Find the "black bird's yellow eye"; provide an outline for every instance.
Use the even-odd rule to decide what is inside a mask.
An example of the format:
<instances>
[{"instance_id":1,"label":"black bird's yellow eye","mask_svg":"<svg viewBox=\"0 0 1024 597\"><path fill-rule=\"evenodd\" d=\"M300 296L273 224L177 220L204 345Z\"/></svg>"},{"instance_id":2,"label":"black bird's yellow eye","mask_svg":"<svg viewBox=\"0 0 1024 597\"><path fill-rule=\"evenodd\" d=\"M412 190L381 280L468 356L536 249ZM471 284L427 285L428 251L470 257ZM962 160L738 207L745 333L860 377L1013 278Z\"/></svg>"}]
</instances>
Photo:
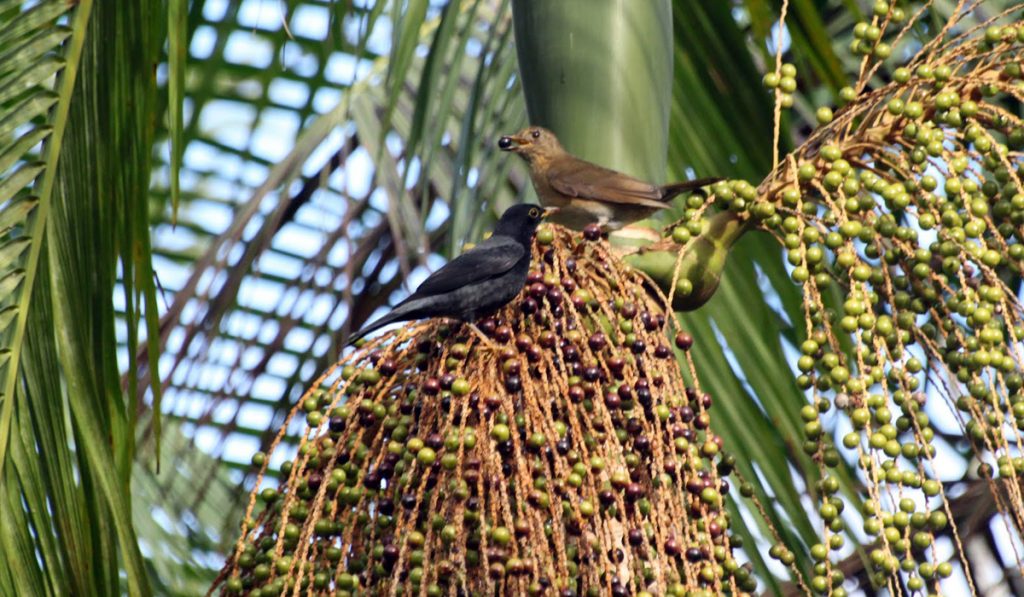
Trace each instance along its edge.
<instances>
[{"instance_id":1,"label":"black bird's yellow eye","mask_svg":"<svg viewBox=\"0 0 1024 597\"><path fill-rule=\"evenodd\" d=\"M529 212L529 216L532 218L538 218L542 215L541 214L540 210L537 208L531 208Z\"/></svg>"},{"instance_id":2,"label":"black bird's yellow eye","mask_svg":"<svg viewBox=\"0 0 1024 597\"><path fill-rule=\"evenodd\" d=\"M540 137L541 133L539 130L535 129L536 130L533 130L531 134L532 138L537 139Z\"/></svg>"}]
</instances>

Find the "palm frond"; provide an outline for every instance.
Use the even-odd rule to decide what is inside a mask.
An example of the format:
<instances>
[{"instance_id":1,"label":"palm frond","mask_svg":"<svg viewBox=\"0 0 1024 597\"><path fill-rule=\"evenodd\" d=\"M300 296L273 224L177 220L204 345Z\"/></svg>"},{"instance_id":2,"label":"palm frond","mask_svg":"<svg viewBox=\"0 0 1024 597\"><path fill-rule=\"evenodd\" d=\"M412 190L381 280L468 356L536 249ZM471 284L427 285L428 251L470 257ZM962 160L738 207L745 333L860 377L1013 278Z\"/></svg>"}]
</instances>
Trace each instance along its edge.
<instances>
[{"instance_id":1,"label":"palm frond","mask_svg":"<svg viewBox=\"0 0 1024 597\"><path fill-rule=\"evenodd\" d=\"M57 22L69 8L65 2L54 0L24 7L23 3L10 1L0 4L0 21L10 24L0 36L0 45L5 59L0 74L0 175L0 240L5 246L16 241L30 245L17 250L18 258L0 263L0 308L9 309L8 322L0 331L0 348L9 356L0 370L0 471L4 465L15 401L11 398L15 393L32 289L38 273L43 239L60 148L85 31L72 39L66 54L60 50L72 31ZM68 59L72 62L59 81L53 76ZM56 103L57 107L53 113L48 112Z\"/></svg>"},{"instance_id":2,"label":"palm frond","mask_svg":"<svg viewBox=\"0 0 1024 597\"><path fill-rule=\"evenodd\" d=\"M0 233L8 260L3 262L5 284L0 304L4 314L0 348L7 354L0 383L0 463L4 496L2 540L6 548L0 590L5 593L43 595L107 593L117 586L130 595L149 595L150 588L131 519L130 473L134 455L134 410L123 400L116 351L116 317L112 298L120 269L129 343L134 348L145 301L155 297L149 261L148 181L155 128L156 84L153 74L164 37L164 23L143 7L94 6L90 0L73 3L59 1L5 2L0 5L0 50L6 58L0 71L1 173Z\"/></svg>"},{"instance_id":3,"label":"palm frond","mask_svg":"<svg viewBox=\"0 0 1024 597\"><path fill-rule=\"evenodd\" d=\"M184 249L161 246L161 239L176 245L175 232L157 235L156 255L167 263L197 256L188 276L163 284L174 293L155 339L169 347L161 369L168 389L164 410L175 420L188 408L189 418L216 432L217 439L206 447L230 467L241 467L248 461L237 445L261 446L270 439L272 426L253 428L253 413L277 422L310 377L339 356L349 332L363 323L405 283L406 271L418 275L428 258L458 250L462 241L486 229L498 211L512 202L523 183L508 183L508 164L491 140L523 123L522 99L507 88L515 69L509 17L484 1L435 11L424 26L415 28L416 47L445 48L446 59L433 62L414 51L393 88L388 77L397 77L389 56L357 62L335 103L318 115L303 108L295 111L305 123L293 149L279 157L263 178L240 197L215 195L224 173L197 171L187 152L183 170L182 203L176 229L196 236L197 245ZM201 127L204 110L216 111L218 99L202 97L215 73L236 73L217 95L243 102L254 75L212 59L209 63L191 57L186 80L186 94L192 109L184 127L185 144L214 146L228 161L266 165L256 150L235 150L217 139L220 131ZM355 9L334 15L352 35L336 40L338 57L370 50L375 21L388 14ZM232 206L232 220L213 236L202 215L211 203ZM338 84L324 55L323 74L302 79L310 99ZM196 507L205 497L204 485L216 477L218 467L208 462L193 471ZM292 290L258 305L253 303L253 287L288 284ZM139 355L143 365L137 387L144 394L152 381L148 346ZM427 77L436 77L435 102L424 102L416 87ZM292 23L292 42L280 28L277 43L313 46ZM235 372L210 385L197 376L225 365ZM299 230L308 244L299 254L288 246ZM238 326L242 317L268 333L251 334ZM368 188L360 189L368 157L374 165ZM206 28L201 8L193 5L190 21ZM231 36L231 12L215 25ZM155 482L173 484L179 472L170 470ZM314 349L296 347L296 337L305 338ZM198 413L187 406L202 396ZM169 162L157 171L170 174ZM170 197L169 185L157 191ZM225 349L235 356L224 362ZM289 269L301 259L301 269Z\"/></svg>"}]
</instances>

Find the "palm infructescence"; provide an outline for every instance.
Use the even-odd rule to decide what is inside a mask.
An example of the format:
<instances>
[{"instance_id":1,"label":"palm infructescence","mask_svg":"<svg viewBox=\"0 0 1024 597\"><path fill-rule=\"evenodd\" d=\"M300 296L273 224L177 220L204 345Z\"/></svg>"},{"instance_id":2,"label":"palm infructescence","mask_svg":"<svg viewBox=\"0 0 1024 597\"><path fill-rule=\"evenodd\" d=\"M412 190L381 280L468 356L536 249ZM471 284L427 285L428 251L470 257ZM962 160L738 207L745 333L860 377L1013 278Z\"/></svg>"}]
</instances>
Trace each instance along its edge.
<instances>
[{"instance_id":1,"label":"palm infructescence","mask_svg":"<svg viewBox=\"0 0 1024 597\"><path fill-rule=\"evenodd\" d=\"M290 535L308 539L306 579L371 587L388 559L404 589L457 586L437 564L414 573L418 540L452 569L524 589L538 581L638 590L673 586L743 589L756 577L759 591L1021 592L1020 378L1019 229L1021 222L1020 9L1011 2L653 2L618 13L610 3L461 1L236 3L170 0L160 13L47 0L0 3L0 186L0 467L4 594L92 594L120 585L132 594L203 592L232 552L267 560L268 583L305 569ZM526 106L534 123L553 127L574 153L651 180L677 180L695 172L728 176L708 206L696 198L659 222L669 236L629 259L676 299L718 286L709 304L680 318L689 366L655 358L658 296L618 297L628 278L610 286L570 273L556 249L534 313L587 312L595 324L566 339L606 373L552 389L591 392L608 429L586 431L565 412L515 411L522 403L496 400L509 421L461 418L477 451L509 443L524 500L482 495L482 512L447 531L382 507L392 483L377 486L371 509L365 476L387 449L411 477L467 473L465 430L400 409L368 424L388 395L390 367L348 356L359 372L336 371L373 409L329 412L336 393L304 390L337 360L345 339L401 288L482 231L529 186L519 165L498 153L494 140L526 123ZM334 511L311 510L265 544L233 552L248 490L263 467L282 485L273 504L297 504L357 482ZM327 432L342 413L368 422L357 459L331 469L319 442L316 465L290 458L304 428L286 414L297 401L308 423ZM505 392L510 374L532 389L530 350L439 382L438 399L471 396L497 366ZM571 532L604 545L625 539L621 552L583 554L591 543L524 556L522 533ZM652 391L651 409L623 410L607 392L635 401L656 370L670 387L701 385L697 397ZM455 338L422 357L442 369L479 358ZM665 415L686 441L643 454ZM604 459L606 467L576 471L561 441ZM725 475L731 487L724 502L685 481ZM233 559L221 581L251 583L259 560L240 570ZM517 435L518 416L563 424ZM330 527L348 513L376 531ZM425 338L444 330L429 322L404 331ZM399 347L385 348L398 376L405 370ZM641 338L646 379L629 359ZM270 456L250 454L268 448L280 428L288 430ZM161 471L154 471L154 440L162 436ZM272 521L274 507L258 503L252 513ZM397 523L411 543L395 542L389 523ZM150 379L164 379L165 394L152 395ZM520 513L503 525L502 503ZM155 264L164 293L158 296L150 270ZM343 554L340 536L362 551ZM630 542L633 523L646 535Z\"/></svg>"}]
</instances>

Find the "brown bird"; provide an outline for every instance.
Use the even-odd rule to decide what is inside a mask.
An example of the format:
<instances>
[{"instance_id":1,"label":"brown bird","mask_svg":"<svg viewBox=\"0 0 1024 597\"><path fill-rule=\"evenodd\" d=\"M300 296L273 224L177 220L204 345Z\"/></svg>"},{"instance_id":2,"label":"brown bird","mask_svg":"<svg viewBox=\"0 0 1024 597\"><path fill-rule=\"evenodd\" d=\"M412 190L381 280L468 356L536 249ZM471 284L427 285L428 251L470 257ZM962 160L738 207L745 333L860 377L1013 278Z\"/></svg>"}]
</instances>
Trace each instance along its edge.
<instances>
[{"instance_id":1,"label":"brown bird","mask_svg":"<svg viewBox=\"0 0 1024 597\"><path fill-rule=\"evenodd\" d=\"M667 201L679 194L715 183L722 178L706 178L658 186L583 160L567 152L552 132L541 127L531 126L515 135L501 137L498 142L499 149L515 153L524 159L528 164L532 181L542 205L546 207L557 207L561 210L548 220L579 231L589 224L596 223L606 231L616 230L631 223L648 217L657 210L668 207Z\"/></svg>"}]
</instances>

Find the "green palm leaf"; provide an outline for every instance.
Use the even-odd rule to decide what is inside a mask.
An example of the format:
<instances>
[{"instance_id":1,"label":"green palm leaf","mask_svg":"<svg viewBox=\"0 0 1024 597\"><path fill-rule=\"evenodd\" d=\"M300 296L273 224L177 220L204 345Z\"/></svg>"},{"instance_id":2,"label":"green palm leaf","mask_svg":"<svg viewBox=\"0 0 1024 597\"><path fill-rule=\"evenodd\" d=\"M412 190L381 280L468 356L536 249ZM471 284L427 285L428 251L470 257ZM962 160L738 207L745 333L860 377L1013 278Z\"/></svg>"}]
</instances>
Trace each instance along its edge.
<instances>
[{"instance_id":1,"label":"green palm leaf","mask_svg":"<svg viewBox=\"0 0 1024 597\"><path fill-rule=\"evenodd\" d=\"M13 326L0 339L0 343L9 353L6 366L0 369L0 472L4 466L15 402L13 399L28 315L28 305L33 284L37 275L51 193L79 57L85 32L72 39L66 57L61 56L62 44L70 32L58 25L57 20L68 8L66 3L58 1L44 2L23 11L20 1L0 3L0 19L11 24L0 36L0 46L10 61L0 73L0 164L5 168L0 173L0 229L8 239L18 237L26 239L30 245L24 259L5 261L0 266L0 307L14 308ZM72 61L58 84L52 77L64 60ZM57 103L57 111L41 124L32 122ZM38 154L38 142L46 140L42 161L26 162ZM23 126L28 128L22 135L11 135ZM81 13L88 15L88 6Z\"/></svg>"},{"instance_id":2,"label":"green palm leaf","mask_svg":"<svg viewBox=\"0 0 1024 597\"><path fill-rule=\"evenodd\" d=\"M119 267L123 275L128 320L137 326L144 296L151 304L155 289L149 269L147 190L155 122L156 88L153 72L163 39L163 22L141 7L95 7L90 0L71 3L56 1L0 3L0 52L5 57L0 75L0 224L0 350L5 356L0 372L0 516L5 520L0 537L6 556L0 564L0 594L48 595L125 593L145 596L151 592L131 519L129 480L134 453L134 405L124 402L116 357L114 291Z\"/></svg>"}]
</instances>

